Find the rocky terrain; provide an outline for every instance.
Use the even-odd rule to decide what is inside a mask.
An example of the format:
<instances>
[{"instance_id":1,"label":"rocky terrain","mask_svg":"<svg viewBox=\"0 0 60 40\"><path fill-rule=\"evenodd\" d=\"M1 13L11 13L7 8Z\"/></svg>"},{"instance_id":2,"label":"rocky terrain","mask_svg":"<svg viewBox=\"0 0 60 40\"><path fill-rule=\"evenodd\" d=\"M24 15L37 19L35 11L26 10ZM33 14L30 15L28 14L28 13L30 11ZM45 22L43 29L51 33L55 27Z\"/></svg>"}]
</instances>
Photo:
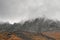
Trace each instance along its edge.
<instances>
[{"instance_id":1,"label":"rocky terrain","mask_svg":"<svg viewBox=\"0 0 60 40\"><path fill-rule=\"evenodd\" d=\"M0 22L0 40L60 40L60 21L56 20L55 21L50 19L41 18L37 18L35 19L30 20L23 22L25 23L20 24L22 23L16 23L12 24L8 23L3 23L1 24Z\"/></svg>"},{"instance_id":2,"label":"rocky terrain","mask_svg":"<svg viewBox=\"0 0 60 40\"><path fill-rule=\"evenodd\" d=\"M58 40L53 37L51 37L41 33L35 33L25 32L15 33L17 34L13 33L3 32L5 33L0 33L0 40ZM19 34L19 36L16 35Z\"/></svg>"}]
</instances>

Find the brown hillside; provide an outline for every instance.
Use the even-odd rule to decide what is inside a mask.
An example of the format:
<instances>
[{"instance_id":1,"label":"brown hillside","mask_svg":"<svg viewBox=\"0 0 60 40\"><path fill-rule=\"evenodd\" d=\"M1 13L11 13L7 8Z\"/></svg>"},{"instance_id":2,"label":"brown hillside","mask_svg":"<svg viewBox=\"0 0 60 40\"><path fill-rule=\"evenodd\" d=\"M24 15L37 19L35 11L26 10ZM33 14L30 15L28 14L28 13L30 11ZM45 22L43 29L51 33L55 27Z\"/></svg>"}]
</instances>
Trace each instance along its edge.
<instances>
[{"instance_id":1,"label":"brown hillside","mask_svg":"<svg viewBox=\"0 0 60 40\"><path fill-rule=\"evenodd\" d=\"M56 39L56 40L60 40L60 32L44 32L43 34Z\"/></svg>"},{"instance_id":2,"label":"brown hillside","mask_svg":"<svg viewBox=\"0 0 60 40\"><path fill-rule=\"evenodd\" d=\"M9 33L5 32L6 33L0 33L0 40L60 40L59 37L60 39L60 34L59 36L60 33L51 33L51 34L46 32L42 33L36 33L24 32L20 32L19 37L17 34L13 33Z\"/></svg>"}]
</instances>

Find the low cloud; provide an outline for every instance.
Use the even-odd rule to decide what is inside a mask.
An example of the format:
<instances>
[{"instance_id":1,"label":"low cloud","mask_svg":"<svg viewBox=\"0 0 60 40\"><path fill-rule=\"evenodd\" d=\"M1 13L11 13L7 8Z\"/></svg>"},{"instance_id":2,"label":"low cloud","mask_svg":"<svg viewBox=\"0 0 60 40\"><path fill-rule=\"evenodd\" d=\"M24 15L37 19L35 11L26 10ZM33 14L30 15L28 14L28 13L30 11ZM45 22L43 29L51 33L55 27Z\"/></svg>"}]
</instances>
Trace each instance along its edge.
<instances>
[{"instance_id":1,"label":"low cloud","mask_svg":"<svg viewBox=\"0 0 60 40\"><path fill-rule=\"evenodd\" d=\"M60 11L59 13L60 9L60 0L0 0L0 21L3 20L11 21L12 22L16 22L22 20L26 20L30 18L34 18L39 17L43 15L44 15L50 18L51 16L52 19L55 18L59 19L60 17L59 15Z\"/></svg>"}]
</instances>

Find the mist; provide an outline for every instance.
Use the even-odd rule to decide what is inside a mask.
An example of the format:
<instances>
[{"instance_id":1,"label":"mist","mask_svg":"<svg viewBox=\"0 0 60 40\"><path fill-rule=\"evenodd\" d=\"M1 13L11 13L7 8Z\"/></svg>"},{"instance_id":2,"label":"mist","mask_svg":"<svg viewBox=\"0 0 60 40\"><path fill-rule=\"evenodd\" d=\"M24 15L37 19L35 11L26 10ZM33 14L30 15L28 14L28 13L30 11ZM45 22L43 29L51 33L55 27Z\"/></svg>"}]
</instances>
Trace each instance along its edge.
<instances>
[{"instance_id":1,"label":"mist","mask_svg":"<svg viewBox=\"0 0 60 40\"><path fill-rule=\"evenodd\" d=\"M24 21L30 19L37 18L35 17L40 17L45 15L47 18L53 19L56 20L54 19L60 20L60 0L0 0L0 21L2 21L7 22L7 21L11 23Z\"/></svg>"}]
</instances>

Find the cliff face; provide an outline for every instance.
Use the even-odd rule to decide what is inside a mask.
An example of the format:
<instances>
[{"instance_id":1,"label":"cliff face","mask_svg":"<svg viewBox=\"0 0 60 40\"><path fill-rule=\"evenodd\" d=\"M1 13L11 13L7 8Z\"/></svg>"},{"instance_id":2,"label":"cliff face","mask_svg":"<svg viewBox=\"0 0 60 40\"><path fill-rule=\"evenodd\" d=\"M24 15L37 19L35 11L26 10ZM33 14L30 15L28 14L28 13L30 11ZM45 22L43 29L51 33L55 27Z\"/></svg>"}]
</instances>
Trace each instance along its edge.
<instances>
[{"instance_id":1,"label":"cliff face","mask_svg":"<svg viewBox=\"0 0 60 40\"><path fill-rule=\"evenodd\" d=\"M34 32L36 33L43 32L56 31L54 32L60 31L60 21L54 21L49 19L41 18L37 18L31 21L29 21L29 20L24 22L23 24L19 23L14 23L13 25L8 23L0 24L0 32L17 32L15 31L20 32L21 31Z\"/></svg>"},{"instance_id":2,"label":"cliff face","mask_svg":"<svg viewBox=\"0 0 60 40\"><path fill-rule=\"evenodd\" d=\"M14 23L13 25L11 24L6 23L2 24L0 24L0 39L3 40L60 40L60 32L59 34L60 30L60 21L55 21L47 19L45 21L45 18L39 18L41 19L38 18L36 19L35 19L31 21L29 21L29 20L22 24L18 23Z\"/></svg>"}]
</instances>

